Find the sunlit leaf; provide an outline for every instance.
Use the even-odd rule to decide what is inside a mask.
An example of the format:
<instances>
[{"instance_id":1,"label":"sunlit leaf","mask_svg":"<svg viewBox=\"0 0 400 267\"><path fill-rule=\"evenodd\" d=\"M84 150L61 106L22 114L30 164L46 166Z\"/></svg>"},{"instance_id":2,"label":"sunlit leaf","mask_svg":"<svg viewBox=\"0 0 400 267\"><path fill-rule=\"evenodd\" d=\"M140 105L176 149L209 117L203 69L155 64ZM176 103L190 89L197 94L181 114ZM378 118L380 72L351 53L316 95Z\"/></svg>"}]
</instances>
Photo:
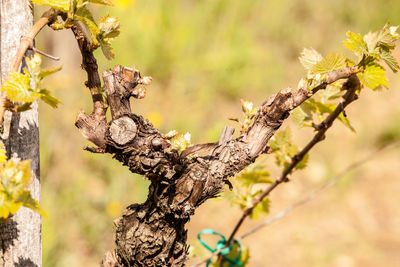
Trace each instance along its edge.
<instances>
[{"instance_id":1,"label":"sunlit leaf","mask_svg":"<svg viewBox=\"0 0 400 267\"><path fill-rule=\"evenodd\" d=\"M103 53L105 57L109 60L113 59L115 55L113 51L113 49L108 39L103 39L100 41L100 45Z\"/></svg>"},{"instance_id":2,"label":"sunlit leaf","mask_svg":"<svg viewBox=\"0 0 400 267\"><path fill-rule=\"evenodd\" d=\"M28 110L31 109L31 104L33 103L29 102L25 102L25 103L18 105L17 106L17 112L23 112Z\"/></svg>"},{"instance_id":3,"label":"sunlit leaf","mask_svg":"<svg viewBox=\"0 0 400 267\"><path fill-rule=\"evenodd\" d=\"M0 171L0 218L7 218L11 214L15 214L22 205L33 210L41 214L42 215L47 216L44 212L37 201L33 199L29 191L25 190L29 184L31 177L30 161L18 161L11 159L1 164Z\"/></svg>"},{"instance_id":4,"label":"sunlit leaf","mask_svg":"<svg viewBox=\"0 0 400 267\"><path fill-rule=\"evenodd\" d=\"M260 218L261 216L269 213L270 207L270 200L266 197L255 207L250 215L250 218L255 220ZM251 196L254 198L256 195Z\"/></svg>"},{"instance_id":5,"label":"sunlit leaf","mask_svg":"<svg viewBox=\"0 0 400 267\"><path fill-rule=\"evenodd\" d=\"M60 67L49 68L42 70L39 72L39 77L42 79L59 71L62 69L62 66L58 66Z\"/></svg>"},{"instance_id":6,"label":"sunlit leaf","mask_svg":"<svg viewBox=\"0 0 400 267\"><path fill-rule=\"evenodd\" d=\"M99 35L100 31L91 13L86 7L85 5L77 10L74 16L74 19L76 19L80 21L84 24L88 31L92 40L93 44L93 45L98 46L98 42L97 37Z\"/></svg>"},{"instance_id":7,"label":"sunlit leaf","mask_svg":"<svg viewBox=\"0 0 400 267\"><path fill-rule=\"evenodd\" d=\"M368 49L367 45L364 40L362 35L351 32L348 32L346 33L349 38L344 41L344 43L345 47L353 51L356 55L361 57L364 54L368 54Z\"/></svg>"},{"instance_id":8,"label":"sunlit leaf","mask_svg":"<svg viewBox=\"0 0 400 267\"><path fill-rule=\"evenodd\" d=\"M348 118L343 115L345 114L341 113L338 117L338 120L343 123L346 127L350 129L351 131L356 132L355 128L352 126Z\"/></svg>"},{"instance_id":9,"label":"sunlit leaf","mask_svg":"<svg viewBox=\"0 0 400 267\"><path fill-rule=\"evenodd\" d=\"M249 250L242 245L239 259L237 260L241 263L240 267L246 267L250 256L249 254ZM211 262L210 266L219 267L232 267L233 265L233 264L226 260L224 262L222 266L221 265L221 260L219 257L215 257L215 260ZM239 248L237 244L238 243L234 243L232 250L225 256L233 260L237 259L239 255ZM239 265L234 265L236 266L238 266Z\"/></svg>"},{"instance_id":10,"label":"sunlit leaf","mask_svg":"<svg viewBox=\"0 0 400 267\"><path fill-rule=\"evenodd\" d=\"M300 107L298 107L291 111L291 117L294 122L301 128L305 126L305 122L306 120L310 120L310 118L306 112Z\"/></svg>"},{"instance_id":11,"label":"sunlit leaf","mask_svg":"<svg viewBox=\"0 0 400 267\"><path fill-rule=\"evenodd\" d=\"M23 206L33 210L34 211L45 217L47 217L47 214L43 211L38 202L34 199L32 197L29 191L24 190L18 197L16 200L17 203L21 203Z\"/></svg>"},{"instance_id":12,"label":"sunlit leaf","mask_svg":"<svg viewBox=\"0 0 400 267\"><path fill-rule=\"evenodd\" d=\"M42 62L41 58L39 54L35 53L32 57L32 58L27 57L25 58L28 69L28 71L31 77L35 79L35 82L38 82L39 75L40 71L41 71L40 66Z\"/></svg>"},{"instance_id":13,"label":"sunlit leaf","mask_svg":"<svg viewBox=\"0 0 400 267\"><path fill-rule=\"evenodd\" d=\"M302 64L308 71L312 71L317 63L323 59L323 58L320 53L319 53L315 50L313 48L307 49L309 48L304 48L299 58L299 59Z\"/></svg>"},{"instance_id":14,"label":"sunlit leaf","mask_svg":"<svg viewBox=\"0 0 400 267\"><path fill-rule=\"evenodd\" d=\"M191 145L191 136L188 132L184 134L179 133L172 137L169 141L171 144L171 149L178 151L179 153L181 152Z\"/></svg>"},{"instance_id":15,"label":"sunlit leaf","mask_svg":"<svg viewBox=\"0 0 400 267\"><path fill-rule=\"evenodd\" d=\"M333 71L346 66L346 59L344 55L340 53L334 52L330 52L326 57L321 60L317 62L311 70L312 72L317 73L325 73Z\"/></svg>"},{"instance_id":16,"label":"sunlit leaf","mask_svg":"<svg viewBox=\"0 0 400 267\"><path fill-rule=\"evenodd\" d=\"M40 5L50 6L51 7L60 10L64 12L68 12L70 8L70 0L32 0L33 3Z\"/></svg>"},{"instance_id":17,"label":"sunlit leaf","mask_svg":"<svg viewBox=\"0 0 400 267\"><path fill-rule=\"evenodd\" d=\"M50 91L49 91L45 89L41 89L39 92L41 96L40 95L41 100L42 100L49 105L54 108L57 108L58 104L61 104L62 102L56 98L51 95Z\"/></svg>"},{"instance_id":18,"label":"sunlit leaf","mask_svg":"<svg viewBox=\"0 0 400 267\"><path fill-rule=\"evenodd\" d=\"M325 114L329 114L333 112L336 108L336 105L334 104L327 103L323 103L314 99L310 99L306 102L308 102L312 105L314 105L317 109L318 114L322 114L321 115ZM342 114L344 113L342 113L338 116L338 120L341 122L348 128L352 131L355 132L355 130L350 123L349 119Z\"/></svg>"},{"instance_id":19,"label":"sunlit leaf","mask_svg":"<svg viewBox=\"0 0 400 267\"><path fill-rule=\"evenodd\" d=\"M370 88L374 90L382 86L387 87L388 83L387 79L385 75L385 71L382 67L377 64L371 64L366 66L365 70L361 73L359 73L359 76L360 80L365 86Z\"/></svg>"},{"instance_id":20,"label":"sunlit leaf","mask_svg":"<svg viewBox=\"0 0 400 267\"><path fill-rule=\"evenodd\" d=\"M386 50L382 50L380 54L382 59L390 68L393 72L397 72L400 68L399 64L389 51Z\"/></svg>"},{"instance_id":21,"label":"sunlit leaf","mask_svg":"<svg viewBox=\"0 0 400 267\"><path fill-rule=\"evenodd\" d=\"M307 167L309 156L308 152L303 158L295 167L295 169L303 169Z\"/></svg>"},{"instance_id":22,"label":"sunlit leaf","mask_svg":"<svg viewBox=\"0 0 400 267\"><path fill-rule=\"evenodd\" d=\"M39 98L41 95L30 88L30 79L28 74L24 74L15 72L11 72L8 79L4 83L2 87L2 91L6 92L7 95L10 100L16 102L33 102Z\"/></svg>"},{"instance_id":23,"label":"sunlit leaf","mask_svg":"<svg viewBox=\"0 0 400 267\"><path fill-rule=\"evenodd\" d=\"M5 163L7 159L6 152L6 150L4 149L2 144L0 142L0 163Z\"/></svg>"},{"instance_id":24,"label":"sunlit leaf","mask_svg":"<svg viewBox=\"0 0 400 267\"><path fill-rule=\"evenodd\" d=\"M101 17L98 23L98 25L100 32L100 39L105 38L113 38L117 37L120 33L120 24L117 18L108 15Z\"/></svg>"},{"instance_id":25,"label":"sunlit leaf","mask_svg":"<svg viewBox=\"0 0 400 267\"><path fill-rule=\"evenodd\" d=\"M265 166L257 162L250 165L234 177L245 187L247 187L251 185L263 183L272 183L273 181L271 180L269 172L265 170Z\"/></svg>"},{"instance_id":26,"label":"sunlit leaf","mask_svg":"<svg viewBox=\"0 0 400 267\"><path fill-rule=\"evenodd\" d=\"M90 2L96 4L111 6L115 5L114 4L112 0L87 0Z\"/></svg>"}]
</instances>

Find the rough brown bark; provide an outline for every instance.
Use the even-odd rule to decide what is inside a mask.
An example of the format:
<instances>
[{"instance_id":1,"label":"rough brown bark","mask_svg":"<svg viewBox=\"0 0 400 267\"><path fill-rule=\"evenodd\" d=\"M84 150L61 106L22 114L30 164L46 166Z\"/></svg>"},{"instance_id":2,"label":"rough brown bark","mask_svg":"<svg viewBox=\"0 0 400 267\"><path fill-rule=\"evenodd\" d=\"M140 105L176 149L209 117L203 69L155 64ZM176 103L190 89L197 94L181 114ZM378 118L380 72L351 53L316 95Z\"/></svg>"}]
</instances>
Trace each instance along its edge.
<instances>
[{"instance_id":1,"label":"rough brown bark","mask_svg":"<svg viewBox=\"0 0 400 267\"><path fill-rule=\"evenodd\" d=\"M40 215L26 208L21 208L10 220L8 223L0 224L0 266L42 266L41 253L41 222ZM31 167L33 171L33 175L29 189L33 197L38 200L40 199L39 160L39 141L38 120L37 103L32 103L32 110L17 114L13 114L7 111L4 118L4 127L1 138L6 147L7 155L13 157L18 158L22 160L31 159ZM30 2L27 0L1 0L1 77L2 81L8 76L13 60L19 46L20 38L24 35L31 29L33 22L33 14Z\"/></svg>"},{"instance_id":2,"label":"rough brown bark","mask_svg":"<svg viewBox=\"0 0 400 267\"><path fill-rule=\"evenodd\" d=\"M138 115L132 113L129 100L131 96L136 96L135 87L144 82L138 70L118 66L112 71L103 72L104 84L112 119L98 127L100 121L92 120L81 120L86 117L79 114L76 124L85 137L100 147L90 149L90 151L110 153L134 173L142 174L151 181L148 197L145 203L131 205L123 213L122 217L115 221L116 231L116 249L106 253L102 262L103 266L184 266L187 250L185 225L198 206L208 199L214 197L223 190L224 184L229 183L228 179L246 167L267 150L267 143L288 116L290 111L306 100L319 90L340 79L348 78L358 70L350 67L327 74L327 80L309 92L304 89L300 89L294 92L289 88L282 90L263 103L259 109L252 125L236 139L232 139L232 129L224 127L219 141L214 144L199 145L180 154L171 147L169 140L150 123ZM188 155L203 148L212 148L206 156ZM85 59L85 53L81 53Z\"/></svg>"}]
</instances>

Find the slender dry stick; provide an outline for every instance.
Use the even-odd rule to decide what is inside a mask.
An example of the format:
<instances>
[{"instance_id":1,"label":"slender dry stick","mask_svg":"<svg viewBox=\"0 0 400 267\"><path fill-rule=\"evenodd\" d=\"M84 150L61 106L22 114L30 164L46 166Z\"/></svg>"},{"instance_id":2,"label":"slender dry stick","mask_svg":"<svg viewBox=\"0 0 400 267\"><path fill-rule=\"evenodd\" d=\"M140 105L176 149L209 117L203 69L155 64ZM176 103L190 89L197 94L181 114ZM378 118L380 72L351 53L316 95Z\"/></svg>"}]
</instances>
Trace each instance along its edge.
<instances>
[{"instance_id":1,"label":"slender dry stick","mask_svg":"<svg viewBox=\"0 0 400 267\"><path fill-rule=\"evenodd\" d=\"M336 184L341 179L348 173L360 167L370 161L376 158L376 156L391 147L394 147L400 143L400 139L397 139L381 146L363 158L355 162L354 162L337 174L326 183L316 190L314 191L304 198L294 203L275 215L264 222L253 228L239 237L238 240L241 240L257 232L263 228L284 217L290 212L294 209L307 203L312 200L318 195L322 192ZM196 267L200 266L208 261L213 257L219 253L223 249L219 249L211 254L212 255L191 267Z\"/></svg>"},{"instance_id":2,"label":"slender dry stick","mask_svg":"<svg viewBox=\"0 0 400 267\"><path fill-rule=\"evenodd\" d=\"M322 141L325 137L325 133L332 125L335 119L343 112L344 108L352 102L357 99L356 91L359 87L360 83L356 75L355 74L351 75L343 86L347 91L343 96L340 102L332 113L321 122L317 127L317 132L309 143L297 154L293 157L291 164L284 169L280 177L273 183L268 187L258 196L252 201L252 205L246 208L231 234L228 239L227 244L231 243L234 237L244 221L251 213L256 206L266 197L280 184L288 181L288 176L291 172L304 157L318 142Z\"/></svg>"},{"instance_id":3,"label":"slender dry stick","mask_svg":"<svg viewBox=\"0 0 400 267\"><path fill-rule=\"evenodd\" d=\"M37 34L42 30L44 26L50 24L56 20L58 14L56 10L52 9L45 11L39 20L35 23L31 29L26 35L21 37L20 44L16 55L13 60L12 66L10 72L18 72L19 67L27 50L30 48L33 48L33 41ZM4 93L0 100L0 125L3 121L4 114L6 110L12 108L13 106L7 96Z\"/></svg>"},{"instance_id":4,"label":"slender dry stick","mask_svg":"<svg viewBox=\"0 0 400 267\"><path fill-rule=\"evenodd\" d=\"M86 37L85 31L79 23L75 22L71 29L74 34L81 52L82 58L82 68L84 68L88 76L88 80L85 85L88 87L91 93L93 105L94 107L93 114L99 117L100 120L105 120L105 115L106 109L104 103L103 97L101 93L101 82L100 77L98 71L98 67L96 59L93 54L92 44L87 36Z\"/></svg>"},{"instance_id":5,"label":"slender dry stick","mask_svg":"<svg viewBox=\"0 0 400 267\"><path fill-rule=\"evenodd\" d=\"M366 156L357 161L353 163L343 170L337 174L326 183L316 190L311 193L306 197L291 205L263 223L255 227L239 237L239 239L243 239L252 234L258 231L264 227L271 224L276 221L287 215L291 211L295 208L305 204L315 198L319 194L334 185L349 172L358 168L375 158L378 154L382 152L386 149L393 146L398 145L400 139L396 139L396 140L381 146L377 149Z\"/></svg>"}]
</instances>

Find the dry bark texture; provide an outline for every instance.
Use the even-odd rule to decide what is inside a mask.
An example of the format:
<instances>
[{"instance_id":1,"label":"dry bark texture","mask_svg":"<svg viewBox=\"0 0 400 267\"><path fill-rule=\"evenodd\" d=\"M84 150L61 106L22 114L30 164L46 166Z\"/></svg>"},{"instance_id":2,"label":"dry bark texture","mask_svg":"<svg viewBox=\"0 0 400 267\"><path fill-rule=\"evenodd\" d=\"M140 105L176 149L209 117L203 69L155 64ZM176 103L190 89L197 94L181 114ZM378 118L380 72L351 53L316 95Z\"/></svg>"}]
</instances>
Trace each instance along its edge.
<instances>
[{"instance_id":1,"label":"dry bark texture","mask_svg":"<svg viewBox=\"0 0 400 267\"><path fill-rule=\"evenodd\" d=\"M40 215L26 208L22 208L6 223L0 224L0 266L42 266L41 253L41 222ZM1 138L7 150L7 156L22 159L20 160L32 159L31 166L33 171L33 175L29 189L33 197L38 200L40 199L39 160L39 137L38 122L37 103L34 103L31 110L17 114L13 114L7 111L4 118L4 127ZM33 23L33 14L29 0L1 0L1 80L6 79L10 70L13 59L19 46L21 36L25 35L31 28Z\"/></svg>"},{"instance_id":2,"label":"dry bark texture","mask_svg":"<svg viewBox=\"0 0 400 267\"><path fill-rule=\"evenodd\" d=\"M115 220L116 232L116 248L106 253L102 262L102 266L184 266L187 254L186 234L185 225L198 206L208 199L214 197L223 190L224 184L230 184L228 179L252 163L259 155L268 151L267 143L288 116L289 112L321 89L325 89L327 85L338 80L351 77L357 70L351 67L338 70L327 75L327 80L309 92L304 87L294 92L289 88L282 90L264 102L260 107L252 125L236 139L232 139L233 129L229 127L223 128L219 141L213 144L196 145L179 154L176 150L172 149L169 139L142 117L131 112L130 97L138 97L136 87L144 82L138 70L117 65L112 71L105 71L102 76L112 119L107 122L103 113L105 109L103 103L99 104L99 99L93 97L94 107L93 114L80 113L75 124L85 137L98 147L86 149L93 152L109 153L134 173L143 175L151 181L148 197L145 203L131 205L123 213L122 217ZM87 63L92 54L80 40L79 28L73 29L83 56L83 66L88 73L89 80L93 76ZM209 148L208 156L198 156L192 153ZM93 87L100 87L88 81L86 84L94 95ZM95 116L101 112L102 116Z\"/></svg>"}]
</instances>

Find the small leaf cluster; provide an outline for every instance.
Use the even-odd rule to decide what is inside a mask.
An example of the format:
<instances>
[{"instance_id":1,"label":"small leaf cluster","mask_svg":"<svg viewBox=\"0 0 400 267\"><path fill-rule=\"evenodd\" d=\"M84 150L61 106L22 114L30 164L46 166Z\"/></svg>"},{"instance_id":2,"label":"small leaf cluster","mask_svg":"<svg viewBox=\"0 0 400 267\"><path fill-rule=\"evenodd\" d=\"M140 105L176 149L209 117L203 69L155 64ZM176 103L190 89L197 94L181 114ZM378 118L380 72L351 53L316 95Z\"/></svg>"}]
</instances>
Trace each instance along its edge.
<instances>
[{"instance_id":1,"label":"small leaf cluster","mask_svg":"<svg viewBox=\"0 0 400 267\"><path fill-rule=\"evenodd\" d=\"M271 150L271 153L275 155L276 164L285 168L289 166L292 162L294 157L299 151L298 147L294 144L292 140L291 131L289 127L276 133L270 140L268 144ZM308 153L303 158L295 167L295 169L303 169L307 166L308 158Z\"/></svg>"},{"instance_id":2,"label":"small leaf cluster","mask_svg":"<svg viewBox=\"0 0 400 267\"><path fill-rule=\"evenodd\" d=\"M251 124L253 120L257 113L257 108L255 108L253 102L248 101L246 100L240 99L241 105L242 106L243 118L244 119L240 120L237 118L233 118L229 119L240 123L241 127L241 132L244 133L248 128Z\"/></svg>"},{"instance_id":3,"label":"small leaf cluster","mask_svg":"<svg viewBox=\"0 0 400 267\"><path fill-rule=\"evenodd\" d=\"M58 30L72 27L76 21L82 22L85 26L90 36L92 42L91 47L92 51L100 47L101 47L103 53L108 60L114 58L114 53L111 44L111 40L118 36L120 32L120 24L118 19L109 15L106 15L102 17L96 22L91 12L87 7L90 3L109 6L113 6L113 2L109 0L33 0L32 2L36 4L49 6L59 10L67 14L67 19L62 23L56 22L51 25L52 29Z\"/></svg>"},{"instance_id":4,"label":"small leaf cluster","mask_svg":"<svg viewBox=\"0 0 400 267\"><path fill-rule=\"evenodd\" d=\"M373 90L388 86L386 72L381 63L385 63L393 72L397 72L400 68L392 53L395 46L394 42L400 38L400 36L397 32L398 27L386 25L380 30L375 32L370 32L363 36L352 32L347 32L348 37L344 42L344 46L352 51L357 58L357 64L340 53L329 53L325 58L314 49L304 49L299 58L301 63L307 69L307 79L302 79L297 87L309 90L325 81L327 73L337 70L343 67L350 66L358 68L358 76L363 87L367 87ZM330 114L336 107L337 101L344 93L341 89L341 82L338 81L330 85L324 90L320 90L313 98L306 101L299 107L291 112L292 117L295 123L301 127L307 126L316 128L317 124L322 121L326 115ZM338 118L343 124L351 130L355 131L345 114L341 113Z\"/></svg>"},{"instance_id":5,"label":"small leaf cluster","mask_svg":"<svg viewBox=\"0 0 400 267\"><path fill-rule=\"evenodd\" d=\"M5 152L4 148L0 148L0 222L6 221L10 215L15 214L21 206L23 206L33 210L44 216L47 216L36 200L32 198L30 191L26 190L27 187L31 178L30 161L17 161L13 159L9 160L6 160Z\"/></svg>"},{"instance_id":6,"label":"small leaf cluster","mask_svg":"<svg viewBox=\"0 0 400 267\"><path fill-rule=\"evenodd\" d=\"M236 175L234 181L235 185L230 193L227 191L223 194L229 199L232 204L236 205L243 210L247 208L252 206L254 198L258 196L264 189L266 184L269 184L273 182L270 177L270 173L265 170L265 165L263 161L257 160L256 162L250 165L242 171ZM269 214L270 203L268 198L264 198L260 204L255 207L250 215L251 219L255 219L261 216L261 214Z\"/></svg>"},{"instance_id":7,"label":"small leaf cluster","mask_svg":"<svg viewBox=\"0 0 400 267\"><path fill-rule=\"evenodd\" d=\"M24 69L24 73L10 72L7 80L3 84L1 90L4 91L9 99L14 102L23 103L18 105L17 105L14 111L19 112L24 111L30 108L32 102L40 99L49 105L55 108L61 102L51 95L50 91L42 87L42 82L44 78L62 69L61 67L55 68L51 68L42 70L40 67L42 61L40 55L34 54L33 58L25 58L27 67Z\"/></svg>"},{"instance_id":8,"label":"small leaf cluster","mask_svg":"<svg viewBox=\"0 0 400 267\"><path fill-rule=\"evenodd\" d=\"M179 132L175 130L171 130L166 134L164 136L168 141L170 144L171 145L169 149L172 150L178 151L180 153L183 151L191 145L192 145L191 140L191 134L188 132L184 134L180 133Z\"/></svg>"},{"instance_id":9,"label":"small leaf cluster","mask_svg":"<svg viewBox=\"0 0 400 267\"><path fill-rule=\"evenodd\" d=\"M233 243L231 251L226 255L224 255L230 259L238 259L236 260L242 264L240 266L244 267L247 266L248 261L250 257L249 249L244 247L239 247L239 246L236 242L234 243ZM216 256L215 256L213 261L212 261L210 265L212 266L219 267L228 267L233 266L233 264L226 260L224 262L222 266L221 263L222 259L220 257ZM240 256L239 254L240 251Z\"/></svg>"},{"instance_id":10,"label":"small leaf cluster","mask_svg":"<svg viewBox=\"0 0 400 267\"><path fill-rule=\"evenodd\" d=\"M359 77L363 85L374 90L379 88L388 86L387 79L385 76L385 70L382 65L384 62L393 72L397 72L400 68L398 63L392 54L395 47L395 41L399 39L398 26L390 26L387 24L380 31L370 32L363 36L352 32L347 32L348 39L346 39L344 43L345 47L353 51L359 61L360 62L356 65L363 70L359 75Z\"/></svg>"}]
</instances>

